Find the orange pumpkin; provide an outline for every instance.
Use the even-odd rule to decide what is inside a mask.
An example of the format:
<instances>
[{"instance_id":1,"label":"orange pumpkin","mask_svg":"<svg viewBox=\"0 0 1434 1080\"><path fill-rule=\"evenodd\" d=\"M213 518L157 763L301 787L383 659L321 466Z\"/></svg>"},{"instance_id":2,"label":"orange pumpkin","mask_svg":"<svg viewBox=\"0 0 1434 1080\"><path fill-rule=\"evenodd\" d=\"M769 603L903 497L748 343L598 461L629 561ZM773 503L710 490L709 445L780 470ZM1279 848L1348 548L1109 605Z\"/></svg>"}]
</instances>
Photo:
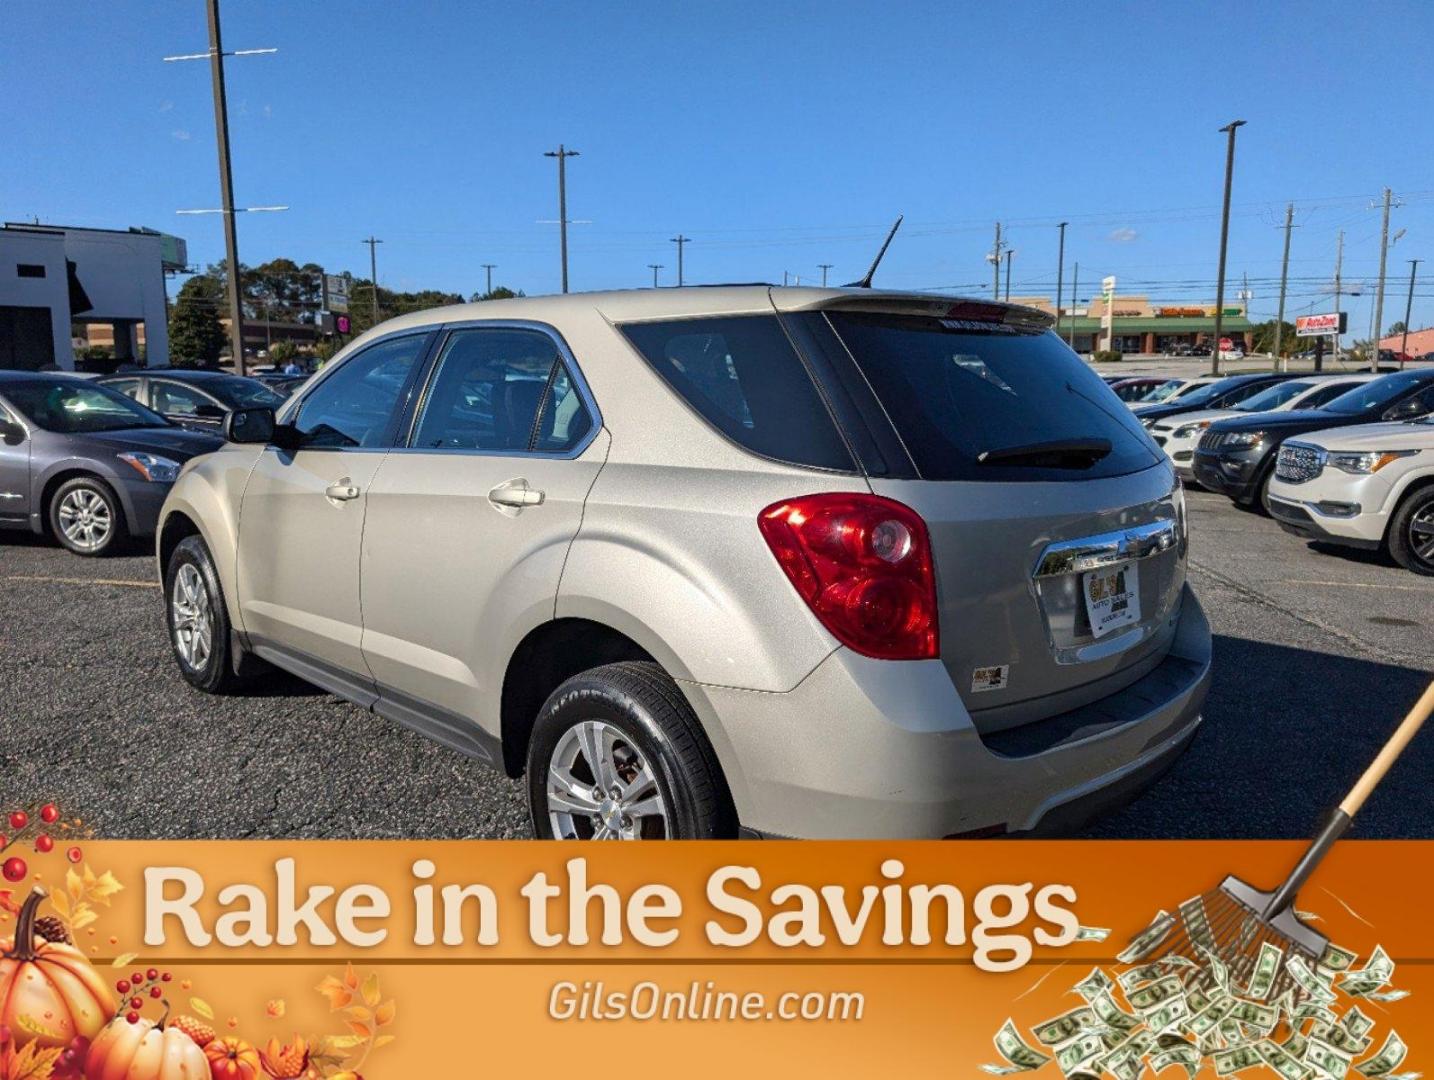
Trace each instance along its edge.
<instances>
[{"instance_id":1,"label":"orange pumpkin","mask_svg":"<svg viewBox=\"0 0 1434 1080\"><path fill-rule=\"evenodd\" d=\"M120 1016L106 1026L91 1045L85 1064L85 1080L210 1080L210 1064L204 1052L182 1029L144 1019L132 1024Z\"/></svg>"},{"instance_id":2,"label":"orange pumpkin","mask_svg":"<svg viewBox=\"0 0 1434 1080\"><path fill-rule=\"evenodd\" d=\"M259 1054L255 1048L237 1037L229 1036L215 1039L206 1045L204 1052L208 1059L212 1080L262 1080L265 1074L261 1070Z\"/></svg>"},{"instance_id":3,"label":"orange pumpkin","mask_svg":"<svg viewBox=\"0 0 1434 1080\"><path fill-rule=\"evenodd\" d=\"M23 904L13 939L0 944L0 1027L8 1027L17 1048L33 1041L43 1048L68 1046L77 1036L91 1041L115 1012L115 1000L106 984L79 950L66 944L47 941L34 932L37 909L47 893L37 886Z\"/></svg>"}]
</instances>

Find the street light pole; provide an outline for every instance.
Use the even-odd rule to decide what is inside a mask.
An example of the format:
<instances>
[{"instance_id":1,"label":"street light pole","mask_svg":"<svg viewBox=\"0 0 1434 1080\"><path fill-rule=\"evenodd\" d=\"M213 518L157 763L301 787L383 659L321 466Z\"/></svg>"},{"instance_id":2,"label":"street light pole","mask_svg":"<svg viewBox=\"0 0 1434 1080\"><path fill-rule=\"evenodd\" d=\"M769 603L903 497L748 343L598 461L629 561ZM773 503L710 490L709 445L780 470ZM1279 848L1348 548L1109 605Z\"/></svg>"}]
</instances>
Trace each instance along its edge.
<instances>
[{"instance_id":1,"label":"street light pole","mask_svg":"<svg viewBox=\"0 0 1434 1080\"><path fill-rule=\"evenodd\" d=\"M663 268L663 264L647 264L648 268L652 271L653 279L653 288L655 289L659 287L658 271Z\"/></svg>"},{"instance_id":2,"label":"street light pole","mask_svg":"<svg viewBox=\"0 0 1434 1080\"><path fill-rule=\"evenodd\" d=\"M1058 263L1058 272L1056 306L1056 334L1060 335L1062 315L1063 275L1064 253L1064 239L1067 222L1062 222L1057 225L1059 232Z\"/></svg>"},{"instance_id":3,"label":"street light pole","mask_svg":"<svg viewBox=\"0 0 1434 1080\"><path fill-rule=\"evenodd\" d=\"M1288 203L1284 228L1285 235L1284 240L1278 311L1275 330L1274 348L1277 370L1281 372L1287 371L1288 365L1281 352L1283 323L1285 310L1287 280L1293 212L1293 203Z\"/></svg>"},{"instance_id":4,"label":"street light pole","mask_svg":"<svg viewBox=\"0 0 1434 1080\"><path fill-rule=\"evenodd\" d=\"M684 286L684 248L686 243L692 239L686 237L680 233L675 237L670 240L677 245L677 283L679 287Z\"/></svg>"},{"instance_id":5,"label":"street light pole","mask_svg":"<svg viewBox=\"0 0 1434 1080\"><path fill-rule=\"evenodd\" d=\"M544 152L544 156L556 158L558 163L558 177L561 277L561 291L566 294L569 290L568 277L568 256L567 227L568 223L566 207L565 166L566 158L579 156L579 151L568 151L561 143L557 151Z\"/></svg>"},{"instance_id":6,"label":"street light pole","mask_svg":"<svg viewBox=\"0 0 1434 1080\"><path fill-rule=\"evenodd\" d=\"M1412 301L1414 290L1417 267L1421 259L1410 259L1411 271L1401 343L1401 350L1400 367L1402 371L1405 362L1404 358L1407 354L1407 341L1409 330L1409 323L1412 313Z\"/></svg>"},{"instance_id":7,"label":"street light pole","mask_svg":"<svg viewBox=\"0 0 1434 1080\"><path fill-rule=\"evenodd\" d=\"M1216 376L1220 375L1220 359L1224 295L1229 219L1236 134L1237 128L1246 124L1245 120L1236 120L1218 130L1228 135L1220 243L1211 374Z\"/></svg>"}]
</instances>

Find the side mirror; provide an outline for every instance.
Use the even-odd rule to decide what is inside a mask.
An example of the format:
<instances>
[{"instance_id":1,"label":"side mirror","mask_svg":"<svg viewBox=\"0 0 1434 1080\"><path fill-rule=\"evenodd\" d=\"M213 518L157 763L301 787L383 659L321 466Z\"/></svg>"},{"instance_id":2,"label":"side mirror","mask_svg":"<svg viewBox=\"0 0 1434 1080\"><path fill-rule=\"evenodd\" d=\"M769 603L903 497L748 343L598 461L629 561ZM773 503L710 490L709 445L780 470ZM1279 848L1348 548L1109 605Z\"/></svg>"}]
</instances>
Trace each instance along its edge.
<instances>
[{"instance_id":1,"label":"side mirror","mask_svg":"<svg viewBox=\"0 0 1434 1080\"><path fill-rule=\"evenodd\" d=\"M0 441L11 446L19 445L25 441L25 430L17 423L7 418L0 418Z\"/></svg>"},{"instance_id":2,"label":"side mirror","mask_svg":"<svg viewBox=\"0 0 1434 1080\"><path fill-rule=\"evenodd\" d=\"M245 444L268 444L273 440L276 427L275 412L265 406L235 410L229 413L224 422L223 430L226 439L231 442Z\"/></svg>"}]
</instances>

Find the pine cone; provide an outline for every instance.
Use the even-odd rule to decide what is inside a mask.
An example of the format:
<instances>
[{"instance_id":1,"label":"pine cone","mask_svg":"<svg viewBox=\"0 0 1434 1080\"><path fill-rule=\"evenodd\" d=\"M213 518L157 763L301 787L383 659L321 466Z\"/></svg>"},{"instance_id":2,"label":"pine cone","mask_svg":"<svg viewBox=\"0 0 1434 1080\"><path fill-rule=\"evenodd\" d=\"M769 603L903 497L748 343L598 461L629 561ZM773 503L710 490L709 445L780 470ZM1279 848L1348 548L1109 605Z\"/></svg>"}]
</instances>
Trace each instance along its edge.
<instances>
[{"instance_id":1,"label":"pine cone","mask_svg":"<svg viewBox=\"0 0 1434 1080\"><path fill-rule=\"evenodd\" d=\"M34 932L50 943L70 944L72 940L69 933L64 924L59 918L52 916L36 918L34 925Z\"/></svg>"}]
</instances>

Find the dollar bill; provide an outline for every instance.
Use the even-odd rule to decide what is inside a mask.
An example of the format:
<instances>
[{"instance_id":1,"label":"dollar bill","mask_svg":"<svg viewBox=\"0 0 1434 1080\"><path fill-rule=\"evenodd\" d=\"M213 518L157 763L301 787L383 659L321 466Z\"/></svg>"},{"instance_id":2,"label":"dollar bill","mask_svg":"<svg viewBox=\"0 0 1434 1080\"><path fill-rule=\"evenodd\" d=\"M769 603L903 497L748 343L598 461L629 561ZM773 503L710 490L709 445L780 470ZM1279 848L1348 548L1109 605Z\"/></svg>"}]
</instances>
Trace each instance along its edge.
<instances>
[{"instance_id":1,"label":"dollar bill","mask_svg":"<svg viewBox=\"0 0 1434 1080\"><path fill-rule=\"evenodd\" d=\"M1212 999L1199 985L1186 985L1186 998L1191 1010L1192 1014L1196 1014L1208 1007Z\"/></svg>"},{"instance_id":2,"label":"dollar bill","mask_svg":"<svg viewBox=\"0 0 1434 1080\"><path fill-rule=\"evenodd\" d=\"M1187 1020L1190 1016L1189 1006L1181 995L1170 1000L1147 1015L1145 1021L1149 1029L1158 1032L1167 1031L1182 1021Z\"/></svg>"},{"instance_id":3,"label":"dollar bill","mask_svg":"<svg viewBox=\"0 0 1434 1080\"><path fill-rule=\"evenodd\" d=\"M1009 1064L1005 1066L997 1065L981 1065L983 1071L995 1075L1009 1075L1014 1072L1035 1070L1048 1062L1052 1059L1031 1047L1022 1040L1012 1020L1008 1018L993 1039L996 1049Z\"/></svg>"},{"instance_id":4,"label":"dollar bill","mask_svg":"<svg viewBox=\"0 0 1434 1080\"><path fill-rule=\"evenodd\" d=\"M1312 1071L1285 1048L1269 1040L1262 1040L1256 1044L1256 1049L1267 1064L1285 1080L1302 1080Z\"/></svg>"},{"instance_id":5,"label":"dollar bill","mask_svg":"<svg viewBox=\"0 0 1434 1080\"><path fill-rule=\"evenodd\" d=\"M1337 1019L1336 1015L1328 1006L1311 1001L1300 1004L1295 1008L1292 1019L1293 1024L1300 1025L1311 1020L1318 1022L1333 1024Z\"/></svg>"},{"instance_id":6,"label":"dollar bill","mask_svg":"<svg viewBox=\"0 0 1434 1080\"><path fill-rule=\"evenodd\" d=\"M1082 926L1078 927L1075 941L1088 941L1101 942L1106 940L1112 931L1108 928Z\"/></svg>"},{"instance_id":7,"label":"dollar bill","mask_svg":"<svg viewBox=\"0 0 1434 1080\"><path fill-rule=\"evenodd\" d=\"M1096 967L1084 978L1075 984L1072 989L1089 1003L1095 997L1109 992L1115 984L1102 968Z\"/></svg>"},{"instance_id":8,"label":"dollar bill","mask_svg":"<svg viewBox=\"0 0 1434 1080\"><path fill-rule=\"evenodd\" d=\"M1391 1030L1380 1050L1375 1056L1355 1066L1356 1070L1365 1076L1371 1077L1382 1076L1389 1073L1400 1065L1407 1055L1407 1047L1397 1033Z\"/></svg>"},{"instance_id":9,"label":"dollar bill","mask_svg":"<svg viewBox=\"0 0 1434 1080\"><path fill-rule=\"evenodd\" d=\"M1221 960L1214 950L1208 950L1202 949L1206 962L1208 973L1218 987L1227 994L1230 989L1230 980L1227 967Z\"/></svg>"},{"instance_id":10,"label":"dollar bill","mask_svg":"<svg viewBox=\"0 0 1434 1080\"><path fill-rule=\"evenodd\" d=\"M1214 1029L1228 1016L1235 1006L1236 1002L1232 998L1222 997L1211 1004L1206 1008L1192 1016L1187 1026L1190 1031L1197 1036L1203 1036Z\"/></svg>"},{"instance_id":11,"label":"dollar bill","mask_svg":"<svg viewBox=\"0 0 1434 1080\"><path fill-rule=\"evenodd\" d=\"M1140 1026L1141 1021L1120 1008L1109 993L1105 992L1090 999L1090 1006L1100 1022L1113 1030L1127 1034L1132 1030Z\"/></svg>"},{"instance_id":12,"label":"dollar bill","mask_svg":"<svg viewBox=\"0 0 1434 1080\"><path fill-rule=\"evenodd\" d=\"M1253 1027L1265 1033L1273 1029L1278 1022L1279 1011L1273 1006L1242 999L1236 999L1234 1006L1227 1018Z\"/></svg>"},{"instance_id":13,"label":"dollar bill","mask_svg":"<svg viewBox=\"0 0 1434 1080\"><path fill-rule=\"evenodd\" d=\"M1132 1007L1143 1014L1155 1009L1166 1001L1183 994L1183 984L1177 976L1169 975L1149 984L1140 987L1127 993L1127 1000Z\"/></svg>"},{"instance_id":14,"label":"dollar bill","mask_svg":"<svg viewBox=\"0 0 1434 1080\"><path fill-rule=\"evenodd\" d=\"M1153 982L1167 974L1167 967L1158 961L1134 967L1118 975L1117 980L1123 991L1129 992L1133 987L1143 983Z\"/></svg>"},{"instance_id":15,"label":"dollar bill","mask_svg":"<svg viewBox=\"0 0 1434 1080\"><path fill-rule=\"evenodd\" d=\"M1055 1046L1065 1043L1079 1035L1096 1027L1096 1015L1089 1006L1082 1006L1046 1021L1032 1029L1037 1040L1047 1046Z\"/></svg>"},{"instance_id":16,"label":"dollar bill","mask_svg":"<svg viewBox=\"0 0 1434 1080\"><path fill-rule=\"evenodd\" d=\"M1201 1065L1202 1057L1197 1047L1188 1044L1181 1046L1173 1046L1154 1055L1149 1062L1151 1067L1157 1074L1172 1065L1178 1064L1185 1068L1188 1077L1193 1078Z\"/></svg>"},{"instance_id":17,"label":"dollar bill","mask_svg":"<svg viewBox=\"0 0 1434 1080\"><path fill-rule=\"evenodd\" d=\"M1394 963L1381 946L1376 946L1369 959L1362 968L1341 973L1338 980L1338 985L1344 992L1353 996L1365 996L1380 989L1389 982L1395 969Z\"/></svg>"},{"instance_id":18,"label":"dollar bill","mask_svg":"<svg viewBox=\"0 0 1434 1080\"><path fill-rule=\"evenodd\" d=\"M1258 1001L1264 1001L1268 996L1279 973L1284 956L1283 950L1270 942L1262 942L1247 989L1246 996Z\"/></svg>"},{"instance_id":19,"label":"dollar bill","mask_svg":"<svg viewBox=\"0 0 1434 1080\"><path fill-rule=\"evenodd\" d=\"M1117 959L1122 963L1129 964L1144 958L1154 951L1169 935L1176 922L1175 917L1161 909L1150 924L1132 939L1128 946L1118 954Z\"/></svg>"},{"instance_id":20,"label":"dollar bill","mask_svg":"<svg viewBox=\"0 0 1434 1080\"><path fill-rule=\"evenodd\" d=\"M1085 1033L1057 1051L1057 1063L1062 1072L1068 1075L1078 1071L1090 1061L1105 1052L1105 1047L1099 1035Z\"/></svg>"},{"instance_id":21,"label":"dollar bill","mask_svg":"<svg viewBox=\"0 0 1434 1080\"><path fill-rule=\"evenodd\" d=\"M1336 1000L1336 994L1321 980L1310 969L1302 957L1296 955L1289 958L1285 968L1297 985L1314 1001L1320 1004L1330 1004Z\"/></svg>"},{"instance_id":22,"label":"dollar bill","mask_svg":"<svg viewBox=\"0 0 1434 1080\"><path fill-rule=\"evenodd\" d=\"M1354 1056L1366 1050L1372 1040L1367 1036L1354 1034L1340 1024L1320 1021L1315 1023L1310 1032L1311 1037L1317 1039L1347 1055Z\"/></svg>"},{"instance_id":23,"label":"dollar bill","mask_svg":"<svg viewBox=\"0 0 1434 1080\"><path fill-rule=\"evenodd\" d=\"M1304 1060L1325 1076L1333 1077L1337 1080L1343 1080L1347 1073L1353 1057L1322 1040L1311 1036L1305 1051Z\"/></svg>"},{"instance_id":24,"label":"dollar bill","mask_svg":"<svg viewBox=\"0 0 1434 1080\"><path fill-rule=\"evenodd\" d=\"M1263 1060L1257 1048L1253 1045L1244 1045L1218 1051L1213 1054L1213 1061L1217 1075L1226 1076L1263 1064Z\"/></svg>"},{"instance_id":25,"label":"dollar bill","mask_svg":"<svg viewBox=\"0 0 1434 1080\"><path fill-rule=\"evenodd\" d=\"M1391 989L1387 991L1372 992L1362 995L1368 1000L1376 1002L1387 1003L1400 1000L1409 996L1410 991L1398 989Z\"/></svg>"},{"instance_id":26,"label":"dollar bill","mask_svg":"<svg viewBox=\"0 0 1434 1080\"><path fill-rule=\"evenodd\" d=\"M1357 958L1357 953L1338 946L1333 943L1328 943L1318 961L1319 967L1336 972L1347 970Z\"/></svg>"},{"instance_id":27,"label":"dollar bill","mask_svg":"<svg viewBox=\"0 0 1434 1080\"><path fill-rule=\"evenodd\" d=\"M1354 1004L1344 1015L1340 1021L1340 1026L1354 1036L1358 1037L1366 1035L1375 1024L1374 1020L1366 1015L1358 1006Z\"/></svg>"},{"instance_id":28,"label":"dollar bill","mask_svg":"<svg viewBox=\"0 0 1434 1080\"><path fill-rule=\"evenodd\" d=\"M1178 911L1191 941L1198 946L1212 951L1216 945L1204 906L1203 897L1197 896L1186 901L1180 905Z\"/></svg>"},{"instance_id":29,"label":"dollar bill","mask_svg":"<svg viewBox=\"0 0 1434 1080\"><path fill-rule=\"evenodd\" d=\"M1286 1052L1297 1058L1303 1058L1306 1052L1308 1041L1308 1037L1298 1031L1294 1031L1280 1044Z\"/></svg>"}]
</instances>

